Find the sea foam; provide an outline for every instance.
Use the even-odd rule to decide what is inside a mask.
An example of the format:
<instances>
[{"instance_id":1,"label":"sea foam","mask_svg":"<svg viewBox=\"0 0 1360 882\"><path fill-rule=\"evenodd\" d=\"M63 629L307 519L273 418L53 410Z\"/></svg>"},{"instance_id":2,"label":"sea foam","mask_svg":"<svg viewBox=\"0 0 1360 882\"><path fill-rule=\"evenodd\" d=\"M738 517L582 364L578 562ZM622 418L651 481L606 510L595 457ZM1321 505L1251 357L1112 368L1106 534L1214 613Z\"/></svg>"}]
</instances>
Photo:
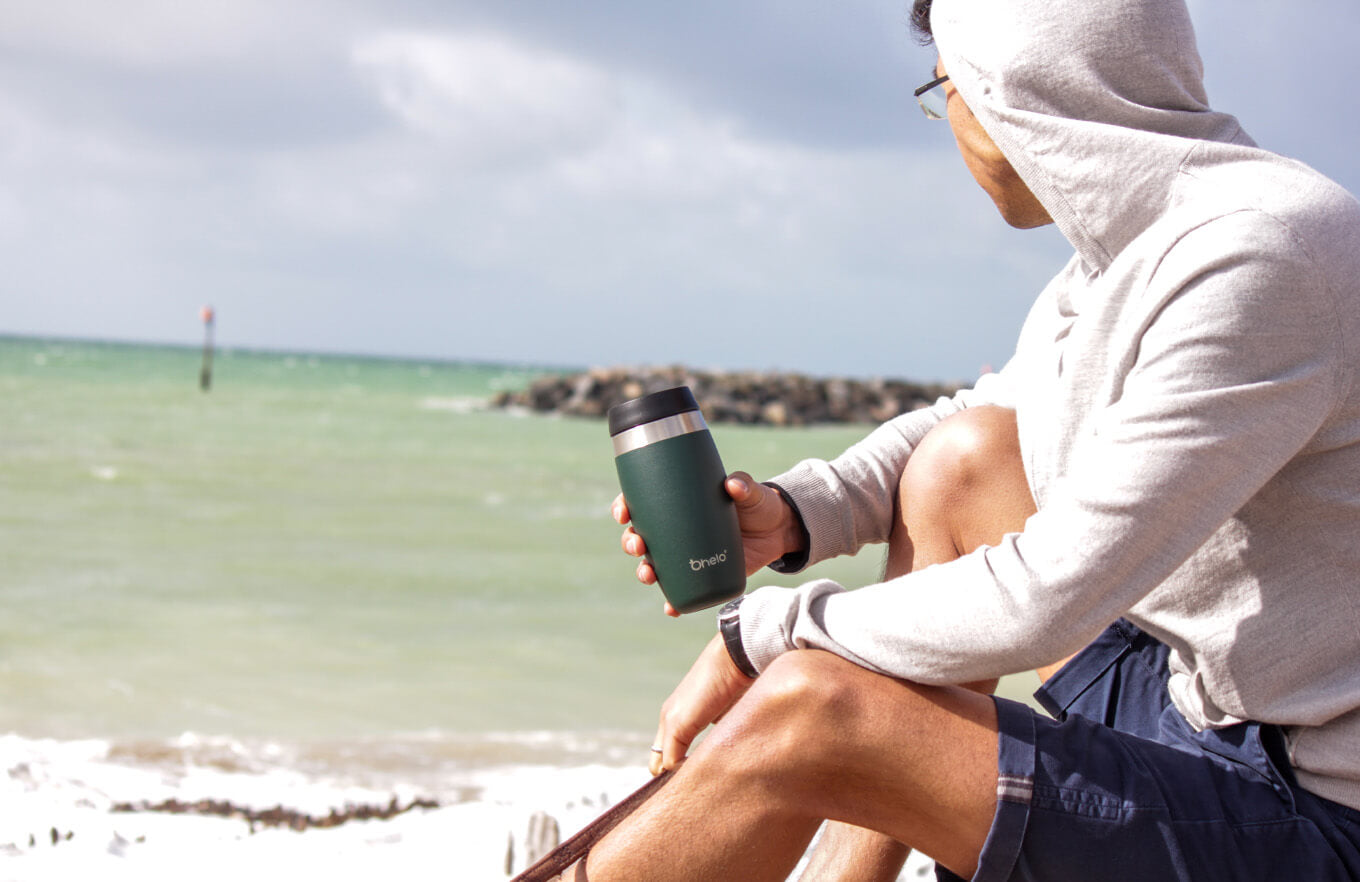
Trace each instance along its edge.
<instances>
[{"instance_id":1,"label":"sea foam","mask_svg":"<svg viewBox=\"0 0 1360 882\"><path fill-rule=\"evenodd\" d=\"M192 878L236 882L243 878L278 879L282 871L340 882L389 878L467 882L503 882L532 859L529 831L536 813L550 816L564 840L647 780L645 768L594 764L574 766L492 765L449 775L443 793L418 795L421 788L392 775L386 788L358 786L336 774L319 775L289 766L304 754L294 746L265 742L257 744L190 734L162 743L117 743L96 739L71 741L0 735L0 874L0 882L55 882L78 878L156 882ZM211 800L261 810L279 806L320 819L333 810L406 804L429 798L439 806L411 809L385 819L354 820L331 827L296 829L192 812L120 811L120 805ZM899 880L932 879L932 862L914 854ZM548 733L501 734L499 740L529 745L555 739Z\"/></svg>"},{"instance_id":2,"label":"sea foam","mask_svg":"<svg viewBox=\"0 0 1360 882\"><path fill-rule=\"evenodd\" d=\"M211 879L274 878L280 866L307 867L307 876L340 880L373 878L503 880L526 863L530 819L538 812L552 816L564 838L647 780L641 767L498 765L464 769L435 794L390 769L386 787L360 786L333 771L320 775L288 766L303 753L289 745L252 745L189 734L162 744L32 739L10 734L0 739L0 856L0 880L49 880L79 878L158 880L182 878L186 872ZM355 820L325 828L294 829L251 822L242 814L231 817L122 808L173 804L187 807L209 800L246 810L279 807L318 819L364 807L404 806L421 799L438 807L410 809L387 819Z\"/></svg>"}]
</instances>

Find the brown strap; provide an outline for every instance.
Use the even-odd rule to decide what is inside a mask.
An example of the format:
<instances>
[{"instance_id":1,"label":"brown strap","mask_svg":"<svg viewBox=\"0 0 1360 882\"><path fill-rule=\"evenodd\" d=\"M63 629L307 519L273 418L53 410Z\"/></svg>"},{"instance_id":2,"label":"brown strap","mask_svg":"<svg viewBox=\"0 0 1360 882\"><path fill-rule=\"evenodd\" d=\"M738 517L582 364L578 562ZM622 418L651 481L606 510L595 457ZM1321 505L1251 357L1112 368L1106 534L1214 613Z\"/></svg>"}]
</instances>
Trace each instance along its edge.
<instances>
[{"instance_id":1,"label":"brown strap","mask_svg":"<svg viewBox=\"0 0 1360 882\"><path fill-rule=\"evenodd\" d=\"M649 798L669 777L671 772L667 771L654 778L602 814L510 882L547 882L563 872L589 852L590 848ZM578 879L584 880L584 867L577 871Z\"/></svg>"}]
</instances>

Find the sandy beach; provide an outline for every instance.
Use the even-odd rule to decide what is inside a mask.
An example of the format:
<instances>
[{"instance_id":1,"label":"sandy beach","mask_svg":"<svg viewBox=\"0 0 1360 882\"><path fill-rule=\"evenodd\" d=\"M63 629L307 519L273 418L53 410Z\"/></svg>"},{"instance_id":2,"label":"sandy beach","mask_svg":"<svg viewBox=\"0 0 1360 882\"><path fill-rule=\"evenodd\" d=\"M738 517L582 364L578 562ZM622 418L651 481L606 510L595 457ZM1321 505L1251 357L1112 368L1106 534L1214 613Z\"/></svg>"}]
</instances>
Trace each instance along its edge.
<instances>
[{"instance_id":1,"label":"sandy beach","mask_svg":"<svg viewBox=\"0 0 1360 882\"><path fill-rule=\"evenodd\" d=\"M280 867L307 868L308 877L341 880L384 879L498 881L525 868L530 818L541 811L555 819L564 838L648 779L645 769L598 766L563 768L522 766L480 770L435 799L412 792L383 792L327 782L280 770L260 774L210 769L137 766L110 756L109 745L98 741L64 742L25 739L13 735L0 737L0 879L33 882L82 878L154 880L182 879L190 868L195 879L277 878ZM163 805L170 802L191 806L202 801L254 811L256 817L282 813L319 819L420 802L438 807L413 807L387 819L347 820L332 827L294 827L246 818L148 810L124 811L125 805Z\"/></svg>"},{"instance_id":2,"label":"sandy beach","mask_svg":"<svg viewBox=\"0 0 1360 882\"><path fill-rule=\"evenodd\" d=\"M107 743L27 740L11 734L0 739L0 879L4 882L54 882L79 878L157 882L186 878L227 880L279 878L282 869L338 882L382 878L468 882L503 882L535 858L528 839L534 814L549 816L563 840L648 779L645 769L593 765L569 768L523 766L480 771L438 801L410 793L388 793L338 785L280 771L258 774L200 768L166 769L134 766L110 756ZM348 820L324 827L262 821L257 816L286 815L323 819L416 802L438 807L412 807L386 819ZM202 801L242 809L237 817L123 808L130 802L140 805L193 805ZM931 879L929 860L914 855L900 879Z\"/></svg>"}]
</instances>

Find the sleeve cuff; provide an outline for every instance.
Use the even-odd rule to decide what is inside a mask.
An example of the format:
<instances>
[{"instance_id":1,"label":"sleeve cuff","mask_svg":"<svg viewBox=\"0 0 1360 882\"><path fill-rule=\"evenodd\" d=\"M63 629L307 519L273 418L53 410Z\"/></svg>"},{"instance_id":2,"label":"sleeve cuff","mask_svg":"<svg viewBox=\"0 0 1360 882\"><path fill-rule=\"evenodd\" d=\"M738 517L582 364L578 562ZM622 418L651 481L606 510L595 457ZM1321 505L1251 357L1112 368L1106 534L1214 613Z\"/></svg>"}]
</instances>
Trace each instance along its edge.
<instances>
[{"instance_id":1,"label":"sleeve cuff","mask_svg":"<svg viewBox=\"0 0 1360 882\"><path fill-rule=\"evenodd\" d=\"M796 500L785 488L772 481L767 481L762 484L775 489L789 506L797 522L802 538L802 550L789 553L768 565L770 569L779 574L795 574L808 567L811 541L807 526Z\"/></svg>"},{"instance_id":2,"label":"sleeve cuff","mask_svg":"<svg viewBox=\"0 0 1360 882\"><path fill-rule=\"evenodd\" d=\"M790 617L796 617L798 602L797 589L766 586L745 596L741 607L740 628L742 645L748 660L757 672L763 672L774 659L793 648L786 636L791 630Z\"/></svg>"},{"instance_id":3,"label":"sleeve cuff","mask_svg":"<svg viewBox=\"0 0 1360 882\"><path fill-rule=\"evenodd\" d=\"M765 484L777 488L799 519L806 541L804 552L786 556L771 567L774 571L787 574L796 573L809 566L842 554L853 554L856 550L851 512L838 498L826 477L819 473L818 465L827 466L808 459Z\"/></svg>"}]
</instances>

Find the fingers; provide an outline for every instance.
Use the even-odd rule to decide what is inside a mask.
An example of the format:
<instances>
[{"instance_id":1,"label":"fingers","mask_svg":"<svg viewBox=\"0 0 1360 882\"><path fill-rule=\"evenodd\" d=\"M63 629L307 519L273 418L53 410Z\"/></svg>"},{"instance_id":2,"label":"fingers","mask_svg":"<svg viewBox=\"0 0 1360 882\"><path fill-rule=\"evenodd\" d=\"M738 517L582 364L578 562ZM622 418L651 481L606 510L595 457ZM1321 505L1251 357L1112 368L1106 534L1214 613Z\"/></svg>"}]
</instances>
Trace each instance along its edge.
<instances>
[{"instance_id":1,"label":"fingers","mask_svg":"<svg viewBox=\"0 0 1360 882\"><path fill-rule=\"evenodd\" d=\"M663 754L662 749L658 747L654 747L651 751L648 766L650 774L654 777L660 774L665 770L663 766Z\"/></svg>"},{"instance_id":2,"label":"fingers","mask_svg":"<svg viewBox=\"0 0 1360 882\"><path fill-rule=\"evenodd\" d=\"M621 545L624 552L632 557L643 557L647 554L645 540L629 525L621 534ZM623 496L619 494L614 500L611 506L611 514L618 523L625 525L630 521L630 514ZM648 561L644 560L637 565L636 578L644 584L651 585L656 584L657 580L654 570ZM667 603L667 615L679 615L668 605Z\"/></svg>"},{"instance_id":3,"label":"fingers","mask_svg":"<svg viewBox=\"0 0 1360 882\"><path fill-rule=\"evenodd\" d=\"M621 545L624 552L635 557L644 557L646 553L646 545L644 540L631 526L627 526L621 537ZM656 585L658 581L655 571L649 561L645 559L638 563L635 573L637 580L645 585ZM611 513L618 524L625 525L630 521L630 514L621 492L614 500L611 506ZM664 614L676 619L681 615L667 600L663 607ZM652 773L658 774L659 770Z\"/></svg>"},{"instance_id":4,"label":"fingers","mask_svg":"<svg viewBox=\"0 0 1360 882\"><path fill-rule=\"evenodd\" d=\"M645 543L640 535L636 533L632 527L627 527L621 537L621 544L624 551L631 556L640 557L646 553L646 547Z\"/></svg>"},{"instance_id":5,"label":"fingers","mask_svg":"<svg viewBox=\"0 0 1360 882\"><path fill-rule=\"evenodd\" d=\"M664 771L664 733L659 730L653 741L653 745L650 751L648 766L650 774L654 777L660 774Z\"/></svg>"},{"instance_id":6,"label":"fingers","mask_svg":"<svg viewBox=\"0 0 1360 882\"><path fill-rule=\"evenodd\" d=\"M712 723L723 716L750 688L754 681L746 676L736 667L721 636L715 633L680 683L663 704L649 764L653 774L674 768L682 762L693 741Z\"/></svg>"},{"instance_id":7,"label":"fingers","mask_svg":"<svg viewBox=\"0 0 1360 882\"><path fill-rule=\"evenodd\" d=\"M658 775L679 765L684 760L689 746L689 742L684 742L667 733L664 722L658 730L649 759L649 771L654 776Z\"/></svg>"}]
</instances>

